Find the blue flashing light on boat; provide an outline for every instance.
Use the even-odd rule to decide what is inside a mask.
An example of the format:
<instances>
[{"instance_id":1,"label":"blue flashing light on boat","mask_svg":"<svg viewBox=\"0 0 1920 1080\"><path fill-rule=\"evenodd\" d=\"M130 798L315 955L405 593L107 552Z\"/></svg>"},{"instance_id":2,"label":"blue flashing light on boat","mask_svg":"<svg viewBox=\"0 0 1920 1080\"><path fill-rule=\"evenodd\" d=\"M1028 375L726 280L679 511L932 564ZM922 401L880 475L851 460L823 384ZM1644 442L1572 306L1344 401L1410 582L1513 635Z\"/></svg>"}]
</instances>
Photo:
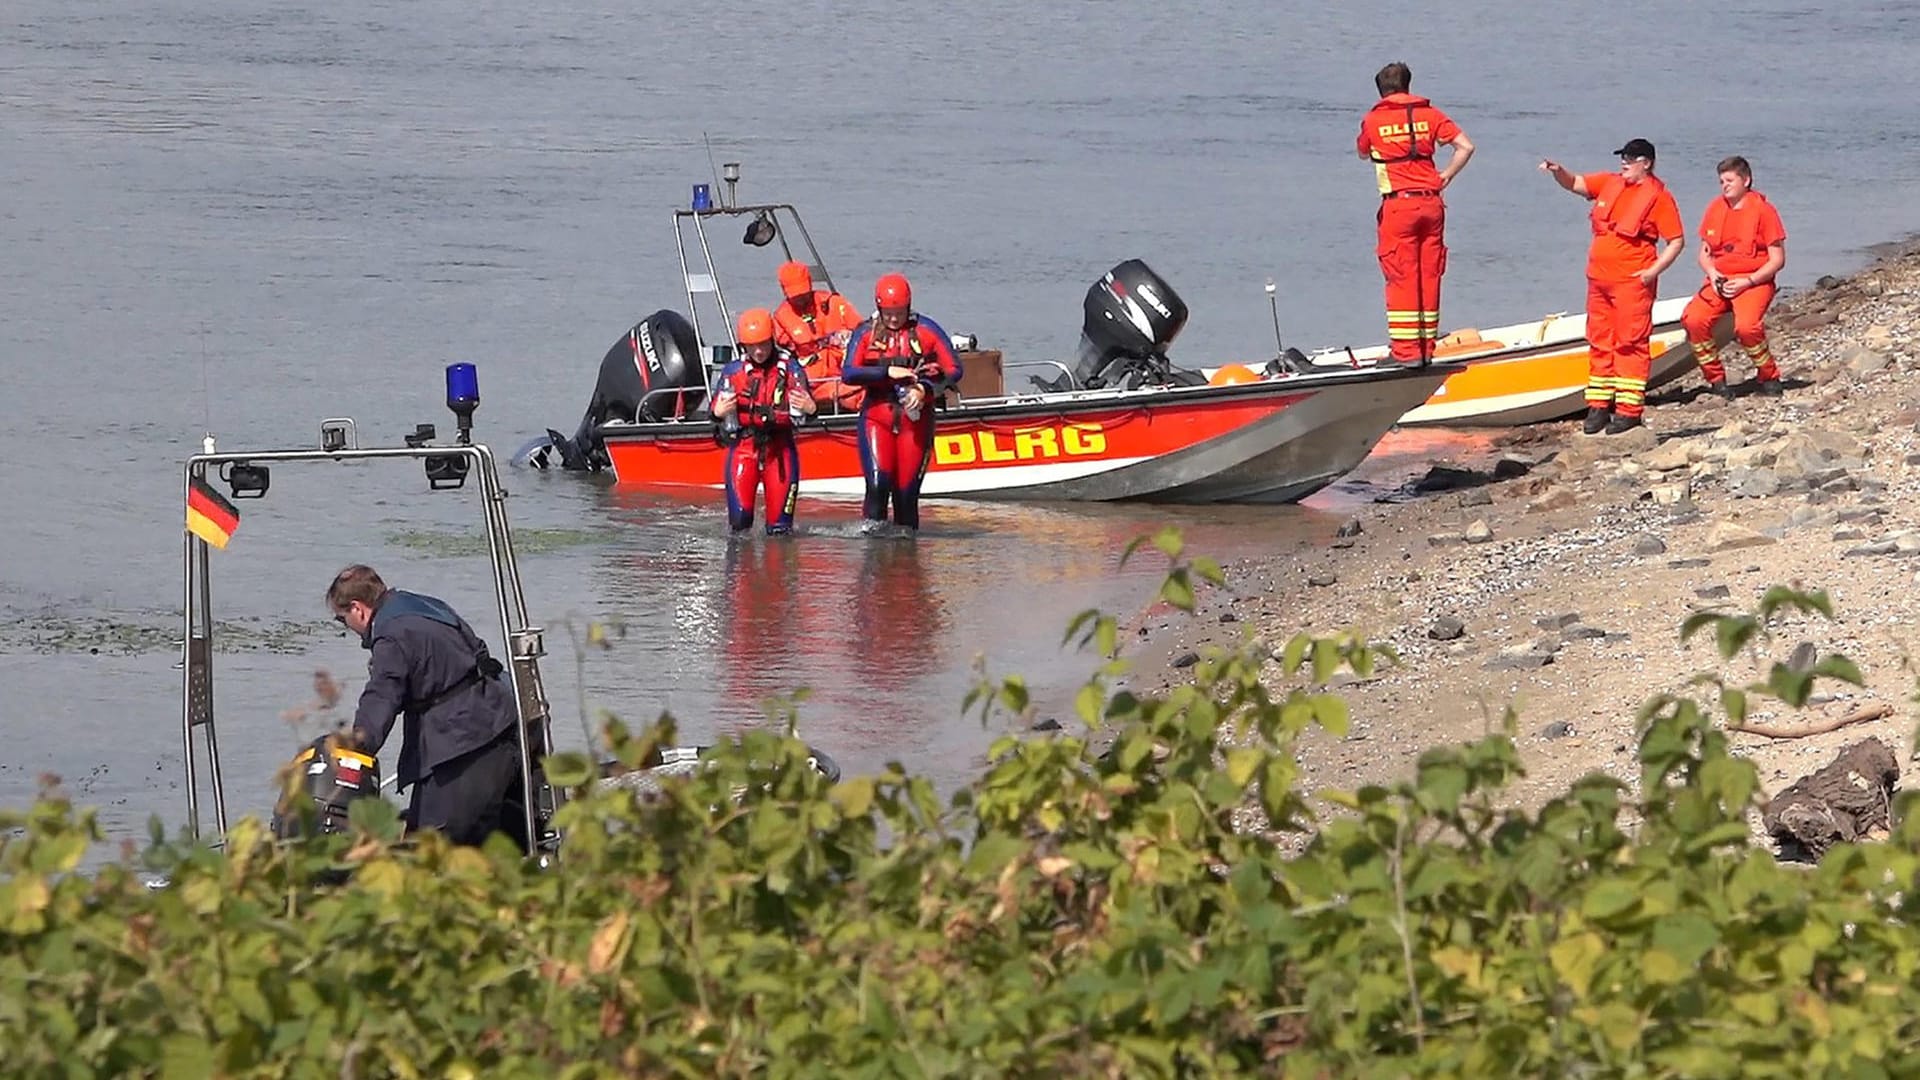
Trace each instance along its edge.
<instances>
[{"instance_id":1,"label":"blue flashing light on boat","mask_svg":"<svg viewBox=\"0 0 1920 1080\"><path fill-rule=\"evenodd\" d=\"M469 442L473 414L480 401L476 366L471 363L453 363L445 366L447 406L456 415L460 441L463 445Z\"/></svg>"},{"instance_id":2,"label":"blue flashing light on boat","mask_svg":"<svg viewBox=\"0 0 1920 1080\"><path fill-rule=\"evenodd\" d=\"M692 186L692 209L697 212L708 211L713 208L710 184L699 183Z\"/></svg>"}]
</instances>

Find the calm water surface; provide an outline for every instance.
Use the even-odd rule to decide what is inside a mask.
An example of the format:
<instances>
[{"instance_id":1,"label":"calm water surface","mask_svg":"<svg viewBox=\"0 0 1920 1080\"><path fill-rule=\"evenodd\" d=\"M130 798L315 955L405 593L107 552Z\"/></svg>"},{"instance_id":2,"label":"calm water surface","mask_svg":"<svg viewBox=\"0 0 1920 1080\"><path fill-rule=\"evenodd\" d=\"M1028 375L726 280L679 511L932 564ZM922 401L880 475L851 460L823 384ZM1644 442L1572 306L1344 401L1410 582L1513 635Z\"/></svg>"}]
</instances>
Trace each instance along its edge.
<instances>
[{"instance_id":1,"label":"calm water surface","mask_svg":"<svg viewBox=\"0 0 1920 1080\"><path fill-rule=\"evenodd\" d=\"M1191 364L1270 356L1273 330L1261 284L1275 278L1288 344L1367 343L1381 338L1370 175L1350 149L1378 65L1400 57L1482 147L1450 199L1447 326L1507 323L1580 305L1583 207L1532 169L1542 155L1598 170L1626 137L1650 137L1690 222L1713 193L1711 163L1744 152L1791 229L1789 285L1859 264L1863 248L1920 226L1920 145L1909 132L1920 18L1909 4L1618 4L1600 21L1512 1L1318 6L977 3L940 9L869 3L759 3L607 12L576 4L14 1L0 9L0 344L4 570L0 673L10 738L0 765L0 805L28 798L38 772L58 772L120 832L180 816L174 633L179 587L178 463L210 428L226 447L310 442L321 416L353 415L368 442L392 443L419 421L449 424L439 401L442 365L471 359L482 371L481 434L503 452L548 425L572 430L607 344L648 311L678 305L668 214L710 170L701 135L746 168L742 196L798 202L842 285L857 297L882 270L905 269L925 311L1020 358L1071 355L1085 287L1115 261L1140 256L1174 283L1195 312L1175 356ZM578 739L577 701L639 719L668 708L700 739L753 722L761 694L809 685L803 731L853 769L897 758L952 783L972 768L988 736L957 712L973 657L1028 674L1056 705L1088 667L1057 649L1064 620L1089 604L1137 611L1153 579L1114 565L1129 538L1173 520L1220 557L1252 556L1321 532L1369 488L1344 485L1305 508L1199 511L938 504L918 545L857 540L851 506L809 501L792 542L727 541L716 501L632 497L573 476L510 478L530 600L555 652L548 674L562 738ZM471 493L432 495L395 465L279 472L218 566L217 614L234 623L217 684L235 805L260 806L267 772L313 727L288 724L316 667L358 678L365 656L327 622L318 596L335 568L362 559L479 617L487 606ZM625 624L627 637L576 662L563 627L600 619ZM1418 470L1423 446L1368 467L1377 488Z\"/></svg>"}]
</instances>

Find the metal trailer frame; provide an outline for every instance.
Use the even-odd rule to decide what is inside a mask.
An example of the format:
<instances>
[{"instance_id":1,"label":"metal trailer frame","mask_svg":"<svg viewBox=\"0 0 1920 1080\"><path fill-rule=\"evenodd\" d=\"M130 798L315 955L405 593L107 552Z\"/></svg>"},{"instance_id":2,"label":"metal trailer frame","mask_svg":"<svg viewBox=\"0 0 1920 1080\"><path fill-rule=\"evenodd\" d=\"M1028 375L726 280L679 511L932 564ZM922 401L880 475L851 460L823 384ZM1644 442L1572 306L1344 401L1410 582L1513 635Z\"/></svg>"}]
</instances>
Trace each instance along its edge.
<instances>
[{"instance_id":1,"label":"metal trailer frame","mask_svg":"<svg viewBox=\"0 0 1920 1080\"><path fill-rule=\"evenodd\" d=\"M516 725L530 854L549 856L559 849L560 837L550 824L562 797L546 780L534 757L552 749L551 714L538 663L545 653L544 630L529 621L505 506L506 496L492 452L485 444L429 445L413 437L402 447L359 448L349 417L322 422L322 446L338 441L338 449L277 449L216 452L212 435L206 437L204 451L187 458L183 469L182 506L191 483L223 465L391 459L414 460L459 474L478 479L498 613L511 660L506 666L521 721ZM215 721L212 594L208 543L186 529L183 548L182 735L186 769L188 829L195 841L201 837L199 766L194 743L195 728L202 728L216 836L211 846L222 847L229 827ZM530 742L530 727L538 724L538 747Z\"/></svg>"}]
</instances>

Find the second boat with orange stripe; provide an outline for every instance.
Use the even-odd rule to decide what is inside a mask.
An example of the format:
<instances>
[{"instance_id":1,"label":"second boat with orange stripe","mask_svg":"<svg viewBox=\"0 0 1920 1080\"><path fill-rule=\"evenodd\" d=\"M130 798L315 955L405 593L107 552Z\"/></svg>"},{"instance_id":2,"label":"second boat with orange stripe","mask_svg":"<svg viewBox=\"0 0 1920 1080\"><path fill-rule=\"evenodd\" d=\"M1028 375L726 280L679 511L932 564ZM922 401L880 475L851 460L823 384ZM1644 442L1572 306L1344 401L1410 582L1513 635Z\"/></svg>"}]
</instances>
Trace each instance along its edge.
<instances>
[{"instance_id":1,"label":"second boat with orange stripe","mask_svg":"<svg viewBox=\"0 0 1920 1080\"><path fill-rule=\"evenodd\" d=\"M1557 313L1533 321L1484 330L1457 331L1443 338L1436 352L1437 361L1467 360L1467 366L1455 372L1425 401L1401 417L1400 424L1503 427L1569 418L1584 411L1589 354L1584 315ZM1687 301L1684 297L1659 301L1654 305L1649 391L1682 377L1697 366L1679 319ZM1347 362L1344 352L1334 362Z\"/></svg>"}]
</instances>

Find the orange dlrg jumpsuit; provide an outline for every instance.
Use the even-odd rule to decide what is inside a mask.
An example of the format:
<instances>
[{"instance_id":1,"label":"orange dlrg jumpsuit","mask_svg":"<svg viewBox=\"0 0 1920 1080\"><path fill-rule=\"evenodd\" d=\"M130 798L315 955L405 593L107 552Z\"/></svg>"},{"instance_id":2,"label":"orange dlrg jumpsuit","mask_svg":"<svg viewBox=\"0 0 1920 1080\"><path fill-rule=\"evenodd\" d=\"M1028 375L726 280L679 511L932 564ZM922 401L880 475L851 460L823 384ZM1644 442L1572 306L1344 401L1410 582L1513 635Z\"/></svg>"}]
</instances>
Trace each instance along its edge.
<instances>
[{"instance_id":1,"label":"orange dlrg jumpsuit","mask_svg":"<svg viewBox=\"0 0 1920 1080\"><path fill-rule=\"evenodd\" d=\"M1438 337L1441 282L1445 270L1444 211L1439 173L1433 161L1436 148L1457 138L1461 132L1455 122L1424 98L1405 92L1382 97L1363 118L1355 147L1373 162L1382 202L1377 219L1377 255L1385 281L1385 301L1391 357L1400 364L1429 360Z\"/></svg>"},{"instance_id":2,"label":"orange dlrg jumpsuit","mask_svg":"<svg viewBox=\"0 0 1920 1080\"><path fill-rule=\"evenodd\" d=\"M1589 346L1589 380L1585 398L1589 407L1611 408L1617 416L1632 418L1643 415L1646 386L1651 367L1650 340L1655 289L1636 277L1658 260L1656 239L1678 243L1684 232L1676 202L1663 183L1649 173L1639 184L1629 184L1619 173L1591 173L1582 177L1592 205L1589 219L1594 234L1587 266L1588 287L1586 330Z\"/></svg>"},{"instance_id":3,"label":"orange dlrg jumpsuit","mask_svg":"<svg viewBox=\"0 0 1920 1080\"><path fill-rule=\"evenodd\" d=\"M1685 309L1681 320L1704 377L1711 383L1724 383L1727 376L1712 335L1713 323L1730 308L1734 313L1734 336L1756 368L1756 379L1778 381L1780 374L1766 338L1763 318L1777 290L1772 282L1752 285L1730 300L1722 296L1709 278ZM1707 206L1700 229L1701 239L1711 252L1714 270L1728 277L1750 275L1766 264L1769 246L1784 242L1787 235L1777 210L1760 192L1749 190L1736 208L1718 195Z\"/></svg>"},{"instance_id":4,"label":"orange dlrg jumpsuit","mask_svg":"<svg viewBox=\"0 0 1920 1080\"><path fill-rule=\"evenodd\" d=\"M776 345L795 354L806 367L815 400L824 406L838 402L841 411L851 411L859 408L861 388L843 384L840 378L845 348L830 344L828 339L840 331L853 332L863 321L843 296L824 290L811 290L811 301L807 314L800 314L791 295L773 312Z\"/></svg>"}]
</instances>

